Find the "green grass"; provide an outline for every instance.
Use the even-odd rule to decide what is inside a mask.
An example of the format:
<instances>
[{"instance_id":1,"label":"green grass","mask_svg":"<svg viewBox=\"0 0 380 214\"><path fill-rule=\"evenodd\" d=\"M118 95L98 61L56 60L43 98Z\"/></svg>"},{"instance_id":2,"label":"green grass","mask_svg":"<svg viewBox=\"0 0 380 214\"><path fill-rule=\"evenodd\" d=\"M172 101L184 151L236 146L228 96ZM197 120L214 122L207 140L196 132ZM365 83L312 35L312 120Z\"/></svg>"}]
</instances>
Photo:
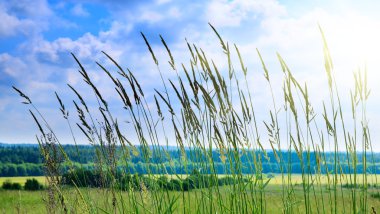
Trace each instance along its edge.
<instances>
[{"instance_id":1,"label":"green grass","mask_svg":"<svg viewBox=\"0 0 380 214\"><path fill-rule=\"evenodd\" d=\"M46 203L41 199L46 196L46 191L40 191L33 192L23 191L8 191L0 190L0 212L15 212L20 211L20 213L46 213ZM283 206L282 202L281 189L279 185L268 185L266 189L266 196L265 200L269 202L266 209L267 213L283 213ZM203 202L199 199L199 195L206 194L207 190L195 190L185 195L185 201L191 201L191 205L185 204L185 206L180 199L175 206L175 213L178 213L185 208L186 213L197 213L197 210L193 209L193 207L199 207ZM99 208L96 210L100 213L101 209L108 210L112 205L110 200L106 201L103 197L111 193L106 193L102 190L97 189L81 188L80 190L88 195L94 206ZM301 186L299 186L294 189L295 193L293 206L297 213L304 213L305 211L302 205L303 195ZM375 197L371 197L372 194L379 194L372 190L369 193L368 203L370 207L379 208L380 206L380 199ZM338 209L339 213L343 213L343 200L347 203L351 203L350 194L349 190L343 190L344 199L338 202ZM79 210L84 207L79 198L73 197L68 199L68 202L74 206L70 209ZM318 196L316 201L312 205L312 210L316 210L317 203L321 204L321 199L328 200L329 192L325 189L323 194ZM153 206L148 202L152 196L149 192L146 196L140 196L135 199L141 204L145 199L145 207ZM232 196L228 187L224 187L220 190L222 194L222 200L229 201ZM71 194L75 195L75 188L64 188L65 194L69 195ZM172 197L181 197L182 192L171 191L167 193ZM128 202L128 194L124 192L122 197ZM139 211L143 212L143 208L139 207ZM126 209L130 212L134 211L130 209ZM212 197L218 197L216 194ZM129 204L130 208L133 204ZM216 200L214 205L217 205Z\"/></svg>"},{"instance_id":2,"label":"green grass","mask_svg":"<svg viewBox=\"0 0 380 214\"><path fill-rule=\"evenodd\" d=\"M44 213L46 209L46 204L42 198L46 198L46 191L35 191L35 192L20 190L8 191L0 189L0 212L11 211L15 212L19 211L22 213ZM282 184L280 174L273 174L274 177L270 180L269 184L265 189L265 199L269 202L266 209L268 213L282 213L282 203L281 188ZM88 196L90 201L96 204L96 207L104 209L111 207L111 201L104 205L104 199L105 191L97 189L85 188L80 188L80 190ZM300 185L302 181L302 175L298 174L292 174L292 183L295 185L294 190L294 201L297 212L301 213L305 211L302 205L302 186ZM193 190L189 193L185 194L185 201L192 201L191 205L197 206L202 202L197 197L202 194L206 194L207 189L201 190ZM380 207L379 190L371 188L368 192L369 198L368 203L370 207ZM45 182L45 177L41 176L33 177L0 177L0 183L6 180L23 184L25 183L26 179L35 178L41 183ZM322 188L323 194L317 196L317 203L321 203L322 197L326 200L328 200L329 192L327 188L328 181L325 176L322 176L321 182L324 187L318 187L318 191ZM229 185L224 187L220 187L220 191L222 195L222 200L228 201L231 196L231 190ZM82 204L80 203L81 199L76 197L72 198L68 198L68 202L75 205L71 209L80 210ZM350 189L343 189L342 192L344 196L340 201L344 200L347 203L351 203L350 193ZM75 188L64 188L65 195L76 195L77 192ZM184 206L183 202L180 199L176 205L176 211L183 210ZM168 194L172 197L176 197L181 196L181 192L175 191L169 191ZM375 184L375 175L368 175L368 184ZM195 211L185 205L185 209L187 213L197 213ZM125 201L128 201L128 193L124 192L123 197ZM343 212L343 204L339 203L338 211ZM136 200L143 201L143 197L138 197ZM147 200L152 197L148 191ZM188 175L179 175L179 177L186 178ZM311 209L315 209L316 204L313 204ZM168 178L177 178L176 176L172 175ZM342 184L347 183L343 179ZM223 177L227 175L217 175ZM215 195L213 197L217 198L219 196ZM263 180L267 179L265 175ZM140 194L138 191L134 194ZM143 211L140 207L139 211Z\"/></svg>"},{"instance_id":3,"label":"green grass","mask_svg":"<svg viewBox=\"0 0 380 214\"><path fill-rule=\"evenodd\" d=\"M282 185L283 183L282 184L281 174L271 174L273 177L270 178L269 184L272 185ZM372 174L368 174L370 175L367 175L367 183L371 185L377 184L378 185L380 184L380 180L377 180L377 175ZM302 174L294 174L294 173L290 175L292 179L291 180L292 184L301 184L302 182ZM170 179L176 179L179 177L183 179L189 176L190 175L184 174L179 174L175 175L171 174L165 175ZM350 182L349 180L350 174L346 174L339 180L339 184L345 184ZM326 185L328 184L328 180L327 175L320 175L320 184L322 185ZM357 183L363 183L363 176L360 174L358 174ZM268 180L268 176L267 174L263 174L263 178L264 180ZM223 177L228 176L227 174L218 174L218 177ZM160 174L154 174L153 176L157 178L161 176ZM350 175L353 176L353 174Z\"/></svg>"},{"instance_id":4,"label":"green grass","mask_svg":"<svg viewBox=\"0 0 380 214\"><path fill-rule=\"evenodd\" d=\"M4 190L0 189L0 213L46 213L45 204L42 198L45 193L44 191L29 191L19 190L21 191L13 190Z\"/></svg>"},{"instance_id":5,"label":"green grass","mask_svg":"<svg viewBox=\"0 0 380 214\"><path fill-rule=\"evenodd\" d=\"M367 175L367 183L373 185L375 184L379 185L380 183L379 179L378 181L377 179L377 175ZM302 175L300 174L291 174L291 178L292 178L291 182L294 184L301 184L302 182ZM282 185L281 176L280 174L275 174L275 177L270 180L269 184L276 185ZM338 184L345 184L350 182L349 179L350 174L346 174L344 175L345 177L340 178ZM326 185L328 184L328 180L327 175L320 175L320 184L322 185ZM357 183L361 184L362 182L363 184L363 176L360 174L356 176L358 176Z\"/></svg>"}]
</instances>

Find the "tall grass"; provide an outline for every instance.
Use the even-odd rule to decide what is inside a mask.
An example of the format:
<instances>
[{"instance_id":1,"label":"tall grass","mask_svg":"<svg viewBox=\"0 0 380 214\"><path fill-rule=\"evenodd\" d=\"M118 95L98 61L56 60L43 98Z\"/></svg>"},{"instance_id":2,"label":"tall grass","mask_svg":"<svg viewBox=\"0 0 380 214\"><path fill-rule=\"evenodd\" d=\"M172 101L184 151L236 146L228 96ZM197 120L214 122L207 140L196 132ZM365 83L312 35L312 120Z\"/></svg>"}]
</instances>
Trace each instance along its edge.
<instances>
[{"instance_id":1,"label":"tall grass","mask_svg":"<svg viewBox=\"0 0 380 214\"><path fill-rule=\"evenodd\" d=\"M104 52L105 57L114 65L115 72L100 63L96 63L114 84L115 92L122 102L127 118L120 119L115 117L102 93L78 58L73 54L84 82L96 96L99 112L91 112L85 98L77 89L68 84L75 98L73 102L80 122L76 125L96 151L96 171L100 176L98 194L99 198L94 199L94 190L79 188L80 184L73 181L75 188L69 190L62 184L60 166L61 161L71 162L52 128L27 95L15 88L31 108L30 112L40 131L37 137L46 166L46 174L49 186L46 203L49 210L61 210L65 213L73 212L138 213L264 213L276 211L280 213L369 213L372 209L368 199L369 192L376 194L368 186L367 174L376 174L374 162L368 160L373 152L366 113L366 104L369 94L366 71L359 71L354 75L355 86L351 93L352 118L345 117L326 40L321 29L329 100L323 102L323 112L315 112L309 96L307 84L300 83L289 68L281 55L276 54L283 73L282 104L275 95L270 73L261 54L257 51L269 89L272 105L267 111L269 120L262 123L256 117L257 104L248 81L251 77L237 45L229 45L211 24L226 61L226 68L221 68L199 47L186 41L190 57L188 65L177 63L164 39L160 36L162 44L168 55L170 68L175 74L174 79L166 79L162 68L147 38L141 33L161 79L162 89L155 89L154 96L146 96L140 83L130 70L118 64L111 56ZM189 190L185 188L186 176L177 174L171 176L176 180L181 187L176 191L160 187L160 175L167 175L173 161L168 152L168 145L175 143L180 153L180 163L186 174L201 177L199 189ZM138 185L131 186L127 189L120 188L120 173L124 176L131 175L130 164L133 156L144 156L144 161L158 166L163 172L159 175L153 174L150 164L146 164L146 177L136 176ZM280 170L280 191L273 196L270 181L263 173L263 161L268 158L265 145L270 145ZM224 186L217 185L218 176L213 159L218 154L232 182ZM293 181L291 152L296 152L301 165L301 188ZM56 94L62 116L68 125L75 144L77 143L68 111L57 93ZM242 159L249 159L250 174L243 173ZM341 158L342 150L346 152L348 169L343 171ZM326 147L333 144L333 160L326 158ZM126 130L120 126L121 119L130 121L130 129ZM273 209L274 204L271 198L277 198L281 203L277 209ZM363 164L363 175L357 172L359 162ZM349 129L347 123L352 120L355 128ZM237 57L239 65L234 65L232 57ZM260 126L265 126L267 133L260 132ZM344 183L354 188L344 189ZM335 163L333 168L328 167L329 162ZM194 173L194 165L199 173Z\"/></svg>"}]
</instances>

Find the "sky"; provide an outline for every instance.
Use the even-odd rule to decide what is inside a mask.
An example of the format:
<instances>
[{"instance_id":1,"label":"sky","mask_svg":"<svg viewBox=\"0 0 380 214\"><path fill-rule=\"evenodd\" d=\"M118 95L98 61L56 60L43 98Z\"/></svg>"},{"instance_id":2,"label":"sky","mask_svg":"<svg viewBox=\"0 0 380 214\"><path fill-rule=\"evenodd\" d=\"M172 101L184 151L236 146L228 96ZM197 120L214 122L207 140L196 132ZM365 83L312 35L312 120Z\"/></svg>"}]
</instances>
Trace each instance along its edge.
<instances>
[{"instance_id":1,"label":"sky","mask_svg":"<svg viewBox=\"0 0 380 214\"><path fill-rule=\"evenodd\" d=\"M266 0L220 0L200 1L149 0L145 1L135 0L124 1L120 0L101 1L97 0L70 0L64 1L32 0L0 1L0 142L9 143L36 143L35 136L39 132L28 111L30 107L22 104L22 100L12 88L13 85L25 92L44 115L64 143L72 143L67 125L62 118L54 92L60 94L75 122L75 111L72 104L73 94L66 84L68 83L84 93L90 104L95 108L96 104L94 97L86 88L78 72L78 66L69 53L74 53L89 71L95 83L104 94L107 101L115 107L114 114L122 118L124 114L111 83L94 62L99 62L111 66L100 51L105 51L122 65L131 69L139 80L149 100L153 95L154 88L160 88L159 75L142 38L139 32L144 32L163 67L162 71L165 77L172 78L174 74L166 63L169 59L160 41L159 34L164 37L177 62L188 63L189 57L185 40L198 45L223 69L225 61L220 45L208 24L212 23L225 40L238 46L248 69L249 81L260 121L267 120L269 104L268 99L269 88L265 81L256 48L260 50L275 84L275 97L279 102L283 99L281 93L282 75L281 68L275 53L280 53L301 83L307 82L318 120L322 119L321 111L323 100L328 100L327 81L324 69L322 38L318 26L322 27L328 42L334 64L334 72L342 99L344 114L351 127L349 92L354 86L353 72L364 68L368 69L368 83L371 93L367 108L369 126L372 132L374 150L380 151L379 139L380 117L378 110L380 106L380 25L379 2L365 0L361 1L347 0L288 1ZM75 135L80 136L80 131L74 130ZM260 123L261 130L265 131L264 126Z\"/></svg>"}]
</instances>

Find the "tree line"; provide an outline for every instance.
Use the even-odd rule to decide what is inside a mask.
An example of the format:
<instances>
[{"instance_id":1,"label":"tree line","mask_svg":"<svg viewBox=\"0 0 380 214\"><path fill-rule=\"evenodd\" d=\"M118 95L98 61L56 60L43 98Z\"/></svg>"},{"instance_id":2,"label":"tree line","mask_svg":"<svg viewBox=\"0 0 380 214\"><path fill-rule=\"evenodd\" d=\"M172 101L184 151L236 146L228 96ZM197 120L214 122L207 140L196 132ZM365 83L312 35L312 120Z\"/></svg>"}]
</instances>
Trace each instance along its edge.
<instances>
[{"instance_id":1,"label":"tree line","mask_svg":"<svg viewBox=\"0 0 380 214\"><path fill-rule=\"evenodd\" d=\"M228 174L236 170L236 162L231 152L225 152L226 159L223 159L218 151L214 150L210 153L213 160L213 166L208 165L210 162L204 152L190 148L186 148L184 152L174 147L149 149L148 155L142 148L138 147L138 154L131 151L130 154L122 154L121 149L117 149L120 163L118 170L126 172L130 174L147 174L148 172L156 174L189 174L195 169L201 169L202 173L207 174ZM44 175L45 170L44 161L38 146L25 146L19 145L9 146L0 145L0 177L25 176L37 176ZM261 169L262 173L280 173L280 167L281 165L285 173L289 171L292 173L302 173L301 161L295 152L278 152L283 158L283 162L279 164L276 160L276 155L271 151L265 152L260 152L246 151L242 150L240 159L241 163L239 169L242 173L251 174L256 171L253 160L255 155L262 160ZM58 158L61 162L60 170L64 173L68 172L71 167L91 170L95 168L95 163L100 158L104 158L101 154L103 148L92 146L84 146L64 145L63 149L70 160L70 164L64 157ZM306 168L306 173L315 173L318 169L322 173L330 172L334 170L334 154L326 152L325 159L326 165L319 169L316 160L316 155L313 153L303 155ZM378 173L380 170L380 154L376 154L367 157L367 172L372 173ZM347 173L353 173L353 168L348 166L348 161L352 161L345 152L340 152L338 156L341 166L341 171ZM358 162L356 170L357 173L362 173L364 169L362 161L362 154L358 154ZM182 160L186 156L186 165Z\"/></svg>"}]
</instances>

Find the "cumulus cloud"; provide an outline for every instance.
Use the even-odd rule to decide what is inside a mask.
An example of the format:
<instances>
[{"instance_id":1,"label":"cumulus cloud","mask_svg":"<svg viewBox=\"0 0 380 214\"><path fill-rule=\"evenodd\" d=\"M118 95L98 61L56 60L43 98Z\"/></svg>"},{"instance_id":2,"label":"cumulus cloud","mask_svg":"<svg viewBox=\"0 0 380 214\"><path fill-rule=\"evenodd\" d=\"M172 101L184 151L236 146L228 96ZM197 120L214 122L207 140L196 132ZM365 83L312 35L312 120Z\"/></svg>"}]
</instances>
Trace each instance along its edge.
<instances>
[{"instance_id":1,"label":"cumulus cloud","mask_svg":"<svg viewBox=\"0 0 380 214\"><path fill-rule=\"evenodd\" d=\"M117 40L125 38L131 31L133 28L133 23L124 23L120 21L113 21L111 25L110 29L109 29L105 31L100 31L99 34L99 38L103 39L104 40Z\"/></svg>"},{"instance_id":2,"label":"cumulus cloud","mask_svg":"<svg viewBox=\"0 0 380 214\"><path fill-rule=\"evenodd\" d=\"M22 0L18 1L4 1L0 2L0 37L9 37L23 35L27 39L32 38L36 36L40 36L43 32L48 31L51 26L60 26L60 28L71 28L76 25L67 20L60 18L50 7L50 6L46 0Z\"/></svg>"},{"instance_id":3,"label":"cumulus cloud","mask_svg":"<svg viewBox=\"0 0 380 214\"><path fill-rule=\"evenodd\" d=\"M0 7L0 21L1 19L0 26L0 38L3 37L7 37L16 35L20 33L26 34L32 30L32 28L36 25L34 25L33 21L26 19L19 19L19 18L8 13L7 12L4 8Z\"/></svg>"},{"instance_id":4,"label":"cumulus cloud","mask_svg":"<svg viewBox=\"0 0 380 214\"><path fill-rule=\"evenodd\" d=\"M86 33L81 37L74 40L70 38L59 38L55 40L50 42L41 38L29 44L24 48L30 48L33 54L42 55L43 59L58 63L61 58L62 54L67 55L71 52L77 55L78 57L83 58L93 57L97 54L95 53L99 53L103 50L110 49L106 43L90 33Z\"/></svg>"},{"instance_id":5,"label":"cumulus cloud","mask_svg":"<svg viewBox=\"0 0 380 214\"><path fill-rule=\"evenodd\" d=\"M10 13L15 14L26 17L37 18L37 17L41 18L45 18L53 15L53 11L50 8L49 3L45 0L20 0L18 1L5 1L3 5Z\"/></svg>"}]
</instances>

